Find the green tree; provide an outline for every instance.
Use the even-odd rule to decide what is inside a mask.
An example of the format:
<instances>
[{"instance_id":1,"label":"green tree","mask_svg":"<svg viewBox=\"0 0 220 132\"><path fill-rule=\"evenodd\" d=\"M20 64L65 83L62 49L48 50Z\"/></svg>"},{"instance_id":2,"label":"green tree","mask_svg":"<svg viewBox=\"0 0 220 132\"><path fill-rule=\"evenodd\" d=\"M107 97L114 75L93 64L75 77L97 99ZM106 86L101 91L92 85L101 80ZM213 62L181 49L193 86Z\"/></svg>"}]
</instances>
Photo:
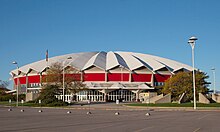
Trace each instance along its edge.
<instances>
[{"instance_id":1,"label":"green tree","mask_svg":"<svg viewBox=\"0 0 220 132\"><path fill-rule=\"evenodd\" d=\"M8 81L4 81L0 80L0 101L9 101L10 98L12 101L16 101L16 95L10 94L9 94L6 92L11 90L7 89L8 84L9 86L9 82ZM24 95L22 94L20 94L19 97L19 99L23 99Z\"/></svg>"},{"instance_id":2,"label":"green tree","mask_svg":"<svg viewBox=\"0 0 220 132\"><path fill-rule=\"evenodd\" d=\"M171 93L172 97L172 100L177 101L182 94L185 93L187 101L189 101L193 99L193 87L192 72L179 72L171 78L166 81L164 86L162 90L162 93L166 94ZM208 92L208 88L207 88L210 83L205 80L209 78L206 73L198 71L195 72L196 84L196 93L198 97L198 93L202 93L204 94Z\"/></svg>"},{"instance_id":3,"label":"green tree","mask_svg":"<svg viewBox=\"0 0 220 132\"><path fill-rule=\"evenodd\" d=\"M57 99L55 96L56 95L60 94L59 87L56 85L45 85L42 90L40 96L36 99L35 103L38 103L38 100L41 100L42 105L45 106L64 106L67 104Z\"/></svg>"},{"instance_id":4,"label":"green tree","mask_svg":"<svg viewBox=\"0 0 220 132\"><path fill-rule=\"evenodd\" d=\"M5 95L7 90L8 92L9 90L7 88L7 87L9 84L9 82L0 80L0 95Z\"/></svg>"},{"instance_id":5,"label":"green tree","mask_svg":"<svg viewBox=\"0 0 220 132\"><path fill-rule=\"evenodd\" d=\"M64 71L65 71L65 89L65 93L74 93L74 94L82 90L84 90L86 89L84 84L82 82L80 77L81 75L77 70L70 66L66 66ZM46 69L46 76L47 77L43 78L43 83L49 85L55 85L59 87L60 89L60 91L63 87L63 67L61 63L57 62L55 63L53 63L47 71Z\"/></svg>"}]
</instances>

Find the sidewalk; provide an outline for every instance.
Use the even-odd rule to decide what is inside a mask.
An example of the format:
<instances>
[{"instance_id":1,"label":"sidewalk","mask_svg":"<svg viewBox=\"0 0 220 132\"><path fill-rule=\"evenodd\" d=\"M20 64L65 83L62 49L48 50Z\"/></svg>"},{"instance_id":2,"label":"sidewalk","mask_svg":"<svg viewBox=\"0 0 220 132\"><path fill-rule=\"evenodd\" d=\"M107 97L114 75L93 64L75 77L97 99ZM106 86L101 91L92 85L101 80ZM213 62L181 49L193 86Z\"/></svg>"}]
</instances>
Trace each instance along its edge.
<instances>
[{"instance_id":1,"label":"sidewalk","mask_svg":"<svg viewBox=\"0 0 220 132\"><path fill-rule=\"evenodd\" d=\"M220 113L220 108L218 107L198 107L196 108L198 109L194 110L193 107L153 107L135 106L129 106L125 104L130 104L128 103L121 103L117 104L113 102L97 102L99 103L94 102L90 103L92 104L88 104L84 102L81 102L70 106L64 107L41 107L43 108L47 108L54 109L52 108L61 109L68 109L89 110L87 109L96 110L117 110L132 111L219 111ZM0 105L0 107L5 108L5 107L9 107L11 106ZM27 106L21 106L24 107L29 107ZM35 108L39 108L37 107L32 107ZM20 105L19 107L21 107Z\"/></svg>"},{"instance_id":2,"label":"sidewalk","mask_svg":"<svg viewBox=\"0 0 220 132\"><path fill-rule=\"evenodd\" d=\"M130 111L139 110L143 110L158 111L220 111L220 108L216 107L198 107L196 108L198 109L194 110L193 107L150 107L134 106L129 106L125 105L130 103L122 103L118 104L114 103L92 103L89 105L90 104L85 104L79 105L81 104L73 105L72 105L67 108L76 109L87 109L104 110L125 110Z\"/></svg>"}]
</instances>

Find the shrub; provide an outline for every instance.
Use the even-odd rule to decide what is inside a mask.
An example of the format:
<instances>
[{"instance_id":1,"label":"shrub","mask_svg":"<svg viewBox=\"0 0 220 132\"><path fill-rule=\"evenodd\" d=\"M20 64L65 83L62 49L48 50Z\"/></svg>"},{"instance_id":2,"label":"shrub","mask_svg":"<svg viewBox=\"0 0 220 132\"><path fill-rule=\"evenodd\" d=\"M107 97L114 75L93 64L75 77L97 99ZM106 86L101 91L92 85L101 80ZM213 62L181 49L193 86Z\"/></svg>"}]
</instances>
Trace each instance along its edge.
<instances>
[{"instance_id":1,"label":"shrub","mask_svg":"<svg viewBox=\"0 0 220 132\"><path fill-rule=\"evenodd\" d=\"M17 97L16 93L15 95L9 94L3 94L5 95L0 95L0 101L9 101L10 98L11 100L12 101L16 101ZM19 95L18 99L20 100L18 101L25 100L25 94L20 94L22 95Z\"/></svg>"},{"instance_id":2,"label":"shrub","mask_svg":"<svg viewBox=\"0 0 220 132\"><path fill-rule=\"evenodd\" d=\"M9 101L10 98L12 101L16 101L16 95L1 95L0 97L0 101Z\"/></svg>"},{"instance_id":3,"label":"shrub","mask_svg":"<svg viewBox=\"0 0 220 132\"><path fill-rule=\"evenodd\" d=\"M68 104L64 102L59 100L54 96L59 94L59 89L57 85L46 85L43 89L40 95L35 101L35 103L38 103L38 100L41 100L41 105L44 106L65 106Z\"/></svg>"}]
</instances>

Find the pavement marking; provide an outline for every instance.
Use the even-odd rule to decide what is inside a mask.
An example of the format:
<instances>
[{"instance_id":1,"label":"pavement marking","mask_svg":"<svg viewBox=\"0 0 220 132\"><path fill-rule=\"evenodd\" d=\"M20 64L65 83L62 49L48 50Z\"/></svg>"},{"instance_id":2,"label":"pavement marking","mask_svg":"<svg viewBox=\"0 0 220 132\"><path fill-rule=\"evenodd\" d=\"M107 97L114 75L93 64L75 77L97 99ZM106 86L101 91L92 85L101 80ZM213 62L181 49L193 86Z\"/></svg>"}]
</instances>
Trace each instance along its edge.
<instances>
[{"instance_id":1,"label":"pavement marking","mask_svg":"<svg viewBox=\"0 0 220 132\"><path fill-rule=\"evenodd\" d=\"M112 124L103 126L95 127L88 129L80 131L80 132L84 132L98 129L109 127L116 126L114 125L126 126L128 124L120 125L122 123L115 123L117 124Z\"/></svg>"},{"instance_id":2,"label":"pavement marking","mask_svg":"<svg viewBox=\"0 0 220 132\"><path fill-rule=\"evenodd\" d=\"M154 126L149 126L151 127L145 127L145 128L134 131L134 132L138 132L145 131L147 129L154 128Z\"/></svg>"},{"instance_id":3,"label":"pavement marking","mask_svg":"<svg viewBox=\"0 0 220 132\"><path fill-rule=\"evenodd\" d=\"M197 128L197 129L192 132L197 132L202 128Z\"/></svg>"},{"instance_id":4,"label":"pavement marking","mask_svg":"<svg viewBox=\"0 0 220 132\"><path fill-rule=\"evenodd\" d=\"M207 114L203 116L198 118L200 120L210 115L211 114Z\"/></svg>"}]
</instances>

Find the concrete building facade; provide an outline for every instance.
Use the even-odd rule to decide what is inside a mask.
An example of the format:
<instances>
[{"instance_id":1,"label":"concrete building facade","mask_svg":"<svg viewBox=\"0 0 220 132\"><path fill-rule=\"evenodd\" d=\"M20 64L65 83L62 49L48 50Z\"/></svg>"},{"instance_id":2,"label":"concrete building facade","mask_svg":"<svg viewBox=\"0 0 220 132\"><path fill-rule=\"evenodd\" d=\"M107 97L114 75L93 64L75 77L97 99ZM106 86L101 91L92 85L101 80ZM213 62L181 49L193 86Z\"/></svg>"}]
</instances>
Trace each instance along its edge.
<instances>
[{"instance_id":1,"label":"concrete building facade","mask_svg":"<svg viewBox=\"0 0 220 132\"><path fill-rule=\"evenodd\" d=\"M99 52L88 52L68 54L60 56L52 57L45 60L42 60L29 64L23 66L18 69L12 70L10 73L14 80L14 87L19 86L21 91L25 91L28 93L37 93L41 90L42 84L42 79L46 74L46 70L54 63L59 62L63 64L64 68L71 67L77 70L79 72L73 74L79 78L79 81L82 81L90 90L80 92L75 95L69 94L71 95L66 95L65 100L71 100L75 96L76 100L80 101L83 100L100 101L104 101L109 100L114 101L118 99L122 99L125 101L133 101L139 99L139 93L145 90L154 89L154 87L159 85L163 85L165 81L173 75L180 71L192 71L192 67L182 63L168 59L160 57L147 54L138 53L130 52L112 52L114 51L106 52L103 51ZM62 94L58 98L63 99Z\"/></svg>"}]
</instances>

